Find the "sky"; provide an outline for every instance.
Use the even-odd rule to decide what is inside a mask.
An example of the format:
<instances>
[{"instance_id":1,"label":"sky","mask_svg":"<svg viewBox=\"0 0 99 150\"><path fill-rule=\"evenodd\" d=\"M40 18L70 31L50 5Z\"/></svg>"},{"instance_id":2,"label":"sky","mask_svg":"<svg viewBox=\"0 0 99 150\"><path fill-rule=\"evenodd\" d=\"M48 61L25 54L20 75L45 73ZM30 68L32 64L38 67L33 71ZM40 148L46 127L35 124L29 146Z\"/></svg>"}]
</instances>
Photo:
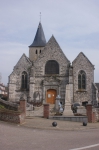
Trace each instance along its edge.
<instances>
[{"instance_id":1,"label":"sky","mask_svg":"<svg viewBox=\"0 0 99 150\"><path fill-rule=\"evenodd\" d=\"M28 46L31 45L34 39L40 19L40 11L41 13L41 21L46 39L47 42L53 34L55 38L68 59L72 62L77 56L82 51L92 63L95 67L94 76L94 82L99 82L99 0L16 0L18 1L12 0L0 0L0 75L1 83L7 85L8 81L8 77L12 72L14 67L24 52L29 57L29 50Z\"/></svg>"}]
</instances>

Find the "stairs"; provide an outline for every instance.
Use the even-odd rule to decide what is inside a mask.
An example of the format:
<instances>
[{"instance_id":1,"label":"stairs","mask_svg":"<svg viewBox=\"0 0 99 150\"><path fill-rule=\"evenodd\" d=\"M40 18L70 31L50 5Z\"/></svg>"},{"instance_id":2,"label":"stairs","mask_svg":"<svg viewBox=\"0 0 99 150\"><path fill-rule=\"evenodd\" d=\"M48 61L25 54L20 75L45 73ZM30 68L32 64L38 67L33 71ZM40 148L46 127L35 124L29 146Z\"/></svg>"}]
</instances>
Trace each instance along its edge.
<instances>
[{"instance_id":1,"label":"stairs","mask_svg":"<svg viewBox=\"0 0 99 150\"><path fill-rule=\"evenodd\" d=\"M50 104L49 109L49 115L51 116L55 115L55 104Z\"/></svg>"},{"instance_id":2,"label":"stairs","mask_svg":"<svg viewBox=\"0 0 99 150\"><path fill-rule=\"evenodd\" d=\"M26 112L26 117L28 117L41 116L42 118L43 114L43 105L39 107L34 106L36 107L32 107L34 108L29 110L28 108ZM54 109L55 105L56 104L50 104L49 109L49 116L53 116L55 113L55 107Z\"/></svg>"},{"instance_id":3,"label":"stairs","mask_svg":"<svg viewBox=\"0 0 99 150\"><path fill-rule=\"evenodd\" d=\"M39 107L34 107L34 109L32 110L27 110L26 113L26 117L41 116L43 116L43 105Z\"/></svg>"}]
</instances>

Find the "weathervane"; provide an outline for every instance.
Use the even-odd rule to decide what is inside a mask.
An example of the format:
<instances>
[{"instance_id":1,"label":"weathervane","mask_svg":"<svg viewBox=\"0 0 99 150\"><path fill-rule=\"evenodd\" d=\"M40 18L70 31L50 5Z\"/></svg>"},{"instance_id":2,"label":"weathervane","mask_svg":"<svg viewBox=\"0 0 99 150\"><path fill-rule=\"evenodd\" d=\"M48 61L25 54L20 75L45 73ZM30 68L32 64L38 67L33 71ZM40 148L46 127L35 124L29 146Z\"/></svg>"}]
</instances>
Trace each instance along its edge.
<instances>
[{"instance_id":1,"label":"weathervane","mask_svg":"<svg viewBox=\"0 0 99 150\"><path fill-rule=\"evenodd\" d=\"M41 21L41 11L40 13L40 23Z\"/></svg>"}]
</instances>

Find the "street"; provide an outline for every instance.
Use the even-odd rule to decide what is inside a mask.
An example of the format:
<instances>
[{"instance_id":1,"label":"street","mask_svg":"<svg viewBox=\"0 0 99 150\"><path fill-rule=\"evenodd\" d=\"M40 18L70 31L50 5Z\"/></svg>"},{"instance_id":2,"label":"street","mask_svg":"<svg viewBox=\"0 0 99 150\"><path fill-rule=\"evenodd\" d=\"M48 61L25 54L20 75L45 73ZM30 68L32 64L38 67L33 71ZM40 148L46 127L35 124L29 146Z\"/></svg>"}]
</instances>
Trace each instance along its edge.
<instances>
[{"instance_id":1,"label":"street","mask_svg":"<svg viewBox=\"0 0 99 150\"><path fill-rule=\"evenodd\" d=\"M78 150L82 149L87 150L99 150L99 129L77 130L79 131L64 131L58 130L60 131L55 130L51 130L35 129L30 128L26 127L23 127L19 125L15 125L7 123L0 121L0 150Z\"/></svg>"}]
</instances>

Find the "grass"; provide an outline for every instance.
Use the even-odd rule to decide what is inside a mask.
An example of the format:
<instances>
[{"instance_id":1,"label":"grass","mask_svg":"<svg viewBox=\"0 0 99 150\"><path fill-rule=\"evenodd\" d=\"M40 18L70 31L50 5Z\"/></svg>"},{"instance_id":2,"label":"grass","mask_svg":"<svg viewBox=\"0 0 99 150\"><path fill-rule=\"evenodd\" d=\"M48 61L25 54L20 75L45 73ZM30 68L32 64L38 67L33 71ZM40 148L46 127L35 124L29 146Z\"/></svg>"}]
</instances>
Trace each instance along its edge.
<instances>
[{"instance_id":1,"label":"grass","mask_svg":"<svg viewBox=\"0 0 99 150\"><path fill-rule=\"evenodd\" d=\"M0 104L0 109L5 109L5 107L4 106Z\"/></svg>"},{"instance_id":2,"label":"grass","mask_svg":"<svg viewBox=\"0 0 99 150\"><path fill-rule=\"evenodd\" d=\"M12 113L17 114L21 113L21 111L10 110L6 108L2 105L0 103L0 112Z\"/></svg>"}]
</instances>

